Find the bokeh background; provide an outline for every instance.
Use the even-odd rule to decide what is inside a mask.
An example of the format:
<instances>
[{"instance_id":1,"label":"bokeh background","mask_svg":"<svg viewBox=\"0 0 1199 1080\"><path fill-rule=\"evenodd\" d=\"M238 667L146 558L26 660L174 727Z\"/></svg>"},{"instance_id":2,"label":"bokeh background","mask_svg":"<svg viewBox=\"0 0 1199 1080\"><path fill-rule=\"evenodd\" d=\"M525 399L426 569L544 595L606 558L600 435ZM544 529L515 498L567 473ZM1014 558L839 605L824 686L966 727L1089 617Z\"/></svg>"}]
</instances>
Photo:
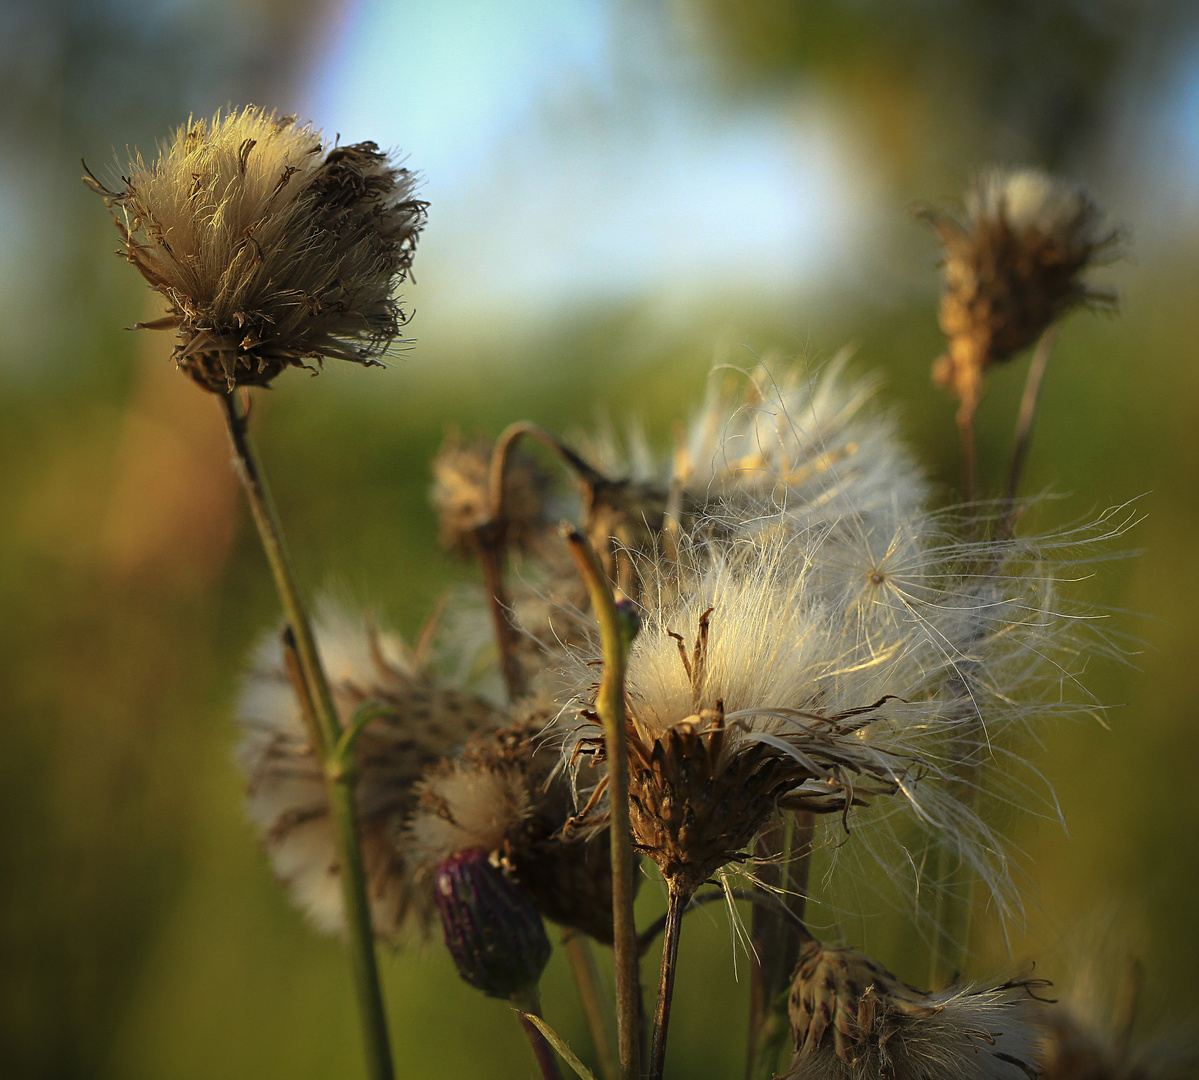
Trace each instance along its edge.
<instances>
[{"instance_id":1,"label":"bokeh background","mask_svg":"<svg viewBox=\"0 0 1199 1080\"><path fill-rule=\"evenodd\" d=\"M1199 636L1199 356L1199 10L1178 0L439 0L9 0L0 7L0 725L0 1076L19 1078L321 1078L359 1075L356 1027L342 947L310 931L275 885L242 814L230 708L248 648L277 618L276 602L232 477L218 409L169 365L166 337L121 329L151 314L146 290L114 252L116 237L102 204L79 183L81 156L100 174L187 118L251 101L309 118L332 134L404 149L432 206L409 298L415 344L384 371L334 366L315 380L291 371L258 406L258 435L305 584L337 590L411 634L446 584L470 573L437 551L427 463L448 424L492 434L517 417L560 428L633 413L661 437L698 399L711 364L803 355L819 362L852 345L858 371L880 370L905 432L950 500L957 469L951 404L927 377L938 351L936 244L908 212L914 202L955 200L976 168L993 162L1042 164L1086 184L1127 232L1129 257L1099 275L1122 295L1118 317L1072 316L1049 369L1028 486L1065 495L1037 511L1046 528L1134 499L1143 521L1117 545L1140 554L1098 568L1076 591L1138 643L1127 666L1096 659L1086 677L1108 716L1054 728L1032 752L1060 797L1066 824L1028 817L1010 825L1029 872L1028 920L1005 940L993 920L976 923L972 967L981 976L1036 957L1039 973L1059 978L1096 939L1120 962L1132 952L1145 963L1142 1036L1193 1022L1199 1009L1199 801L1191 769L1199 757L1194 648ZM525 1077L532 1067L506 1007L473 994L434 944L385 958L394 1034L410 1077ZM693 916L684 944L672 1048L674 1077L740 1076L746 966L722 913ZM980 417L985 479L996 487L1025 361L996 374ZM902 911L839 928L913 979L921 978ZM564 970L555 959L545 983L550 1021L589 1054Z\"/></svg>"}]
</instances>

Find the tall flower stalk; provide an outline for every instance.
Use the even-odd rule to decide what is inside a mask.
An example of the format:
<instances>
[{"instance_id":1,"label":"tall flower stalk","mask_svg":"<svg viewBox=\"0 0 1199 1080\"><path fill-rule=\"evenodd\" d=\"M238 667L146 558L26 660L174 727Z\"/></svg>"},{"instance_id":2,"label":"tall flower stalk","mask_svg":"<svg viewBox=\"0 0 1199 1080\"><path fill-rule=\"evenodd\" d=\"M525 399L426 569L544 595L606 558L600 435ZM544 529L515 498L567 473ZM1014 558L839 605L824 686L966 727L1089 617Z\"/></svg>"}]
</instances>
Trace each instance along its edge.
<instances>
[{"instance_id":1,"label":"tall flower stalk","mask_svg":"<svg viewBox=\"0 0 1199 1080\"><path fill-rule=\"evenodd\" d=\"M393 293L407 274L424 220L425 204L413 198L414 177L371 143L330 147L311 126L252 107L182 125L149 164L139 154L130 165L120 190L111 190L89 173L85 180L104 197L120 233L125 256L168 307L165 315L138 327L175 333L174 362L200 387L220 397L238 471L286 617L296 696L324 777L369 1074L373 1080L391 1080L394 1074L354 803L355 741L370 718L370 711L343 729L267 486L250 439L237 388L268 385L288 367L310 367L328 357L375 366L407 320Z\"/></svg>"},{"instance_id":2,"label":"tall flower stalk","mask_svg":"<svg viewBox=\"0 0 1199 1080\"><path fill-rule=\"evenodd\" d=\"M372 1080L393 1080L394 1072L383 994L379 976L371 916L353 795L355 780L353 742L362 729L341 727L309 618L291 567L277 515L247 431L246 418L233 391L222 398L238 473L285 613L292 640L294 660L299 677L294 688L315 738L325 777L329 809L334 825L335 843L353 978L362 1026L368 1073Z\"/></svg>"}]
</instances>

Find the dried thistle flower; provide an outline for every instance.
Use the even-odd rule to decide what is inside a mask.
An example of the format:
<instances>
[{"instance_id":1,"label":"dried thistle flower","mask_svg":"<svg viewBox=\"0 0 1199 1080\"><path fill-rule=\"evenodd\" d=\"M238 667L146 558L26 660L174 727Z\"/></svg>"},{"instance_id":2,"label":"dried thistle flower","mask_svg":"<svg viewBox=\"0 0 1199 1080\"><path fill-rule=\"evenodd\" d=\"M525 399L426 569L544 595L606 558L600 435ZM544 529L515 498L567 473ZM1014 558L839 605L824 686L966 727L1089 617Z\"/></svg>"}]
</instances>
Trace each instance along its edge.
<instances>
[{"instance_id":1,"label":"dried thistle flower","mask_svg":"<svg viewBox=\"0 0 1199 1080\"><path fill-rule=\"evenodd\" d=\"M917 717L920 731L933 729L942 702L923 700L925 674L900 644L876 656L847 651L838 613L808 596L802 562L791 545L742 542L731 546L705 544L662 608L651 608L630 653L626 683L630 778L630 815L637 847L655 861L670 885L685 897L739 853L782 800L801 810L846 812L866 796L887 794L907 786L919 771L904 732ZM602 755L602 740L583 727L577 734L576 751ZM588 707L581 714L591 724L598 722Z\"/></svg>"},{"instance_id":2,"label":"dried thistle flower","mask_svg":"<svg viewBox=\"0 0 1199 1080\"><path fill-rule=\"evenodd\" d=\"M1115 294L1092 287L1080 276L1117 241L1118 232L1101 226L1101 212L1086 191L1035 169L995 170L982 174L967 198L965 221L940 211L925 211L944 248L944 285L940 309L940 324L949 341L949 352L934 365L934 379L952 389L966 411L972 413L981 397L984 373L991 364L1004 361L1036 341L1049 325L1077 306L1111 307L1115 301Z\"/></svg>"},{"instance_id":3,"label":"dried thistle flower","mask_svg":"<svg viewBox=\"0 0 1199 1080\"><path fill-rule=\"evenodd\" d=\"M1104 534L1099 528L1042 540L963 541L947 520L925 510L850 516L796 533L778 511L779 524L751 538L715 541L701 521L672 563L646 561L641 570L645 622L631 649L626 682L632 819L637 841L667 875L694 887L734 859L778 803L841 813L868 799L872 808L855 810L854 843L839 846L835 858L900 869L910 862L889 818L907 812L980 875L1001 912L1019 910L1003 839L984 823L961 779L967 768L994 761L986 779L1016 806L1053 813L1051 794L1025 773L1017 739L1028 722L1090 707L1070 668L1079 630L1057 593L1057 559L1072 541L1091 542ZM584 703L577 747L600 752L584 687L593 686L594 643L563 670L560 701L576 693ZM844 824L830 817L830 834ZM1101 637L1087 651L1105 647Z\"/></svg>"},{"instance_id":4,"label":"dried thistle flower","mask_svg":"<svg viewBox=\"0 0 1199 1080\"><path fill-rule=\"evenodd\" d=\"M490 478L493 443L483 438L466 442L454 431L447 436L432 463L434 481L431 498L438 517L441 544L461 556L476 555L477 531L490 521ZM548 526L549 477L530 457L516 453L508 459L503 479L504 540L511 547L519 550L532 549L543 536Z\"/></svg>"},{"instance_id":5,"label":"dried thistle flower","mask_svg":"<svg viewBox=\"0 0 1199 1080\"><path fill-rule=\"evenodd\" d=\"M867 955L810 941L804 945L792 983L789 1006L795 1056L785 1080L979 1080L1020 1080L1037 1075L1033 1062L1036 1035L1025 1004L1039 984L1022 979L990 989L957 989L930 995L906 985Z\"/></svg>"},{"instance_id":6,"label":"dried thistle flower","mask_svg":"<svg viewBox=\"0 0 1199 1080\"><path fill-rule=\"evenodd\" d=\"M430 767L420 789L420 800L411 824L413 863L426 869L464 851L483 850L502 866L547 919L580 930L607 944L613 936L611 867L607 831L587 835L569 834L567 828L575 809L571 785L562 770L557 739L544 731L551 716L536 713L525 720L498 731L481 733L469 742L460 754Z\"/></svg>"},{"instance_id":7,"label":"dried thistle flower","mask_svg":"<svg viewBox=\"0 0 1199 1080\"><path fill-rule=\"evenodd\" d=\"M409 911L427 920L428 904L414 884L404 828L417 800L416 786L427 767L456 750L473 734L503 724L503 715L482 700L440 682L425 669L418 658L400 642L325 604L316 623L316 635L343 725L364 702L373 702L383 712L364 728L355 747L358 770L356 802L375 933L384 939L395 939ZM259 829L276 874L319 930L338 933L345 924L324 777L306 731L285 667L278 635L272 634L259 647L236 710L245 734L237 753L248 783L248 814Z\"/></svg>"},{"instance_id":8,"label":"dried thistle flower","mask_svg":"<svg viewBox=\"0 0 1199 1080\"><path fill-rule=\"evenodd\" d=\"M491 997L509 998L536 987L552 951L540 914L522 890L512 883L501 868L492 864L486 851L475 849L452 855L437 867L434 877L434 895L447 947L463 980Z\"/></svg>"},{"instance_id":9,"label":"dried thistle flower","mask_svg":"<svg viewBox=\"0 0 1199 1080\"><path fill-rule=\"evenodd\" d=\"M329 147L312 127L252 106L181 126L151 164L136 156L116 193L90 178L93 187L104 195L122 237L125 256L168 305L169 315L139 327L174 330L180 338L173 355L178 365L200 385L218 394L243 386L265 386L288 366L308 367L307 360L332 357L372 366L396 337L406 318L393 296L394 286L408 274L427 205L413 198L414 177L371 142Z\"/></svg>"}]
</instances>

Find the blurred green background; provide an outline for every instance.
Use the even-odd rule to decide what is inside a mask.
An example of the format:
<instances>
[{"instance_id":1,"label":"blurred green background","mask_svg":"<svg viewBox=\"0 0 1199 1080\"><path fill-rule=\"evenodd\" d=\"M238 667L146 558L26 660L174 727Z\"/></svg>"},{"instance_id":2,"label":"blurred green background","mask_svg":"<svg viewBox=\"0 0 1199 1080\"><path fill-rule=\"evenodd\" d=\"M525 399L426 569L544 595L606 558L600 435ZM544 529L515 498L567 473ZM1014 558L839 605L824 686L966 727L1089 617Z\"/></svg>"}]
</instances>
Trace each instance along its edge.
<instances>
[{"instance_id":1,"label":"blurred green background","mask_svg":"<svg viewBox=\"0 0 1199 1080\"><path fill-rule=\"evenodd\" d=\"M441 589L466 572L437 550L426 466L448 423L491 433L522 416L560 429L633 413L661 436L697 402L710 364L803 354L819 361L852 344L858 370L882 370L886 397L948 500L957 472L951 404L927 379L937 352L935 242L907 213L913 201L957 198L974 169L993 162L1042 164L1085 183L1128 233L1130 257L1098 275L1122 294L1118 317L1071 317L1050 367L1027 486L1070 496L1041 507L1037 524L1050 527L1138 497L1137 557L1100 567L1077 593L1113 612L1112 628L1141 642L1127 667L1096 659L1086 677L1109 719L1056 726L1032 752L1059 794L1067 826L1027 817L1011 825L1029 875L1028 918L1006 945L996 923L978 923L971 969L981 977L1033 959L1050 979L1069 969L1076 929L1102 925L1115 958L1133 951L1145 962L1144 1035L1197 1016L1199 800L1187 767L1199 757L1193 642L1199 638L1199 436L1199 22L1194 4L1127 0L623 0L413 3L408 0L11 0L0 8L0 447L0 656L0 816L0 1076L18 1078L356 1077L356 1026L342 946L311 933L274 883L242 814L230 708L247 651L278 610L231 474L218 409L169 365L167 338L121 330L151 312L142 283L112 252L117 238L101 203L78 183L80 156L98 173L194 114L251 101L300 114L349 142L367 138L408 151L433 206L409 298L415 344L385 372L334 366L314 380L292 371L257 406L258 439L308 588L333 587L412 633ZM532 1065L507 1009L460 984L436 942L385 959L393 1028L409 1077L524 1077ZM670 1069L678 1077L739 1077L746 963L721 912L693 915L684 942ZM981 413L981 445L994 490L1022 381L1023 360L996 374ZM922 978L901 910L840 927L910 979ZM549 1020L588 1052L564 969L555 958L545 990Z\"/></svg>"}]
</instances>

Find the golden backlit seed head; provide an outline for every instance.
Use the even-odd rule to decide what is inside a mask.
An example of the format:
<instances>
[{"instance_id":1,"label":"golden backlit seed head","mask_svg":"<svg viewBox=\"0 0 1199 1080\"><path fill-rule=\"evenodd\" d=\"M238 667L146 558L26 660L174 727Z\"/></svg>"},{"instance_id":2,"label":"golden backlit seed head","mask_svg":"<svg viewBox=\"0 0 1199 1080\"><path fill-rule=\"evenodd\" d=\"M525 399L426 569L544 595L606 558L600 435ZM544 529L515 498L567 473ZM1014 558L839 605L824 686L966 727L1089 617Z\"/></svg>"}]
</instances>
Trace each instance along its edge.
<instances>
[{"instance_id":1,"label":"golden backlit seed head","mask_svg":"<svg viewBox=\"0 0 1199 1080\"><path fill-rule=\"evenodd\" d=\"M804 945L792 982L789 1009L795 1055L786 1080L950 1080L1021 1080L1036 1075L1032 1065L1035 1030L1025 1014L1034 983L1019 981L990 989L951 990L940 994L926 994L906 984L870 958L852 950L828 946L813 940Z\"/></svg>"},{"instance_id":2,"label":"golden backlit seed head","mask_svg":"<svg viewBox=\"0 0 1199 1080\"><path fill-rule=\"evenodd\" d=\"M413 198L414 177L371 143L329 147L314 128L252 106L183 125L149 164L137 154L118 192L88 180L106 199L122 237L125 256L168 305L167 317L138 326L176 331L179 339L173 354L178 365L200 385L219 394L240 386L264 386L288 366L311 367L308 361L331 357L372 366L397 336L406 318L393 296L394 287L408 275L427 204Z\"/></svg>"},{"instance_id":3,"label":"golden backlit seed head","mask_svg":"<svg viewBox=\"0 0 1199 1080\"><path fill-rule=\"evenodd\" d=\"M940 308L940 324L949 341L948 352L934 365L934 379L952 388L967 409L973 409L981 395L983 375L991 364L1004 361L1033 343L1055 321L1077 305L1112 306L1115 295L1091 287L1081 275L1116 242L1118 233L1101 225L1101 211L1084 190L1034 169L993 170L980 176L968 197L964 221L938 210L926 212L944 247L944 285Z\"/></svg>"},{"instance_id":4,"label":"golden backlit seed head","mask_svg":"<svg viewBox=\"0 0 1199 1080\"><path fill-rule=\"evenodd\" d=\"M443 683L424 670L398 640L326 606L315 629L342 724L346 724L364 702L373 702L382 713L368 723L355 745L357 760L356 803L374 930L379 937L394 940L410 912L423 920L429 916L427 897L415 887L405 826L418 800L417 785L426 768L455 751L473 734L503 724L503 715L483 701ZM325 782L289 681L278 636L273 634L259 647L236 710L245 733L237 755L247 779L248 815L258 827L276 873L319 930L338 933L345 923Z\"/></svg>"}]
</instances>

